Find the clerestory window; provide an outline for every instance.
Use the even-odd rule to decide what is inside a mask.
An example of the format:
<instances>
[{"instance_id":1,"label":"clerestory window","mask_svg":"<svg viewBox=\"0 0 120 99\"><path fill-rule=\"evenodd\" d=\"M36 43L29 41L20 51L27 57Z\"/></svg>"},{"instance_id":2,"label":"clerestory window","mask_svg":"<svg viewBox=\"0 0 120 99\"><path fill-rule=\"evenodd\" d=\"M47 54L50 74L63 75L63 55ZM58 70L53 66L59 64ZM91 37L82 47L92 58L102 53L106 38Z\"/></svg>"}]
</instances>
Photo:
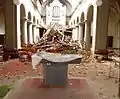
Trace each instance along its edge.
<instances>
[{"instance_id":1,"label":"clerestory window","mask_svg":"<svg viewBox=\"0 0 120 99\"><path fill-rule=\"evenodd\" d=\"M60 7L56 6L53 7L53 12L52 17L60 17Z\"/></svg>"}]
</instances>

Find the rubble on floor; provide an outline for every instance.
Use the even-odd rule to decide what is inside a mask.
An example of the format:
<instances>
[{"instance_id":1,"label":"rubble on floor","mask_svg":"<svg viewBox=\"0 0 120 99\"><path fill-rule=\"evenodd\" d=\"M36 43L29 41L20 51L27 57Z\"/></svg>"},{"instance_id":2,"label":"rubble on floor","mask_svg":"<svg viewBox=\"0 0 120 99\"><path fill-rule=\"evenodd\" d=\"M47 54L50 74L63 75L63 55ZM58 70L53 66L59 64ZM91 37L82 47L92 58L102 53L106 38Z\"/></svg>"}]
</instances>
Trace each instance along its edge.
<instances>
[{"instance_id":1,"label":"rubble on floor","mask_svg":"<svg viewBox=\"0 0 120 99\"><path fill-rule=\"evenodd\" d=\"M78 41L73 41L71 36L68 36L64 35L64 33L57 29L56 30L54 23L52 26L47 29L47 30L39 40L37 43L31 44L23 44L23 45L22 49L19 49L19 53L20 59L21 61L25 61L27 59L30 60L31 55L35 54L33 53L38 53L42 51L54 53L69 54L78 54L82 55L81 54L86 56L86 58L89 57L90 52L86 51L85 48L85 42L81 42L81 43ZM29 59L28 58L29 56Z\"/></svg>"},{"instance_id":2,"label":"rubble on floor","mask_svg":"<svg viewBox=\"0 0 120 99\"><path fill-rule=\"evenodd\" d=\"M69 66L68 75L70 77L81 77L87 79L88 82L90 86L96 95L97 95L98 99L119 99L118 96L119 78L119 67L115 65L113 61L105 61L99 62L95 59L91 57L90 57L89 61L85 61L79 64L74 64L71 66ZM0 84L13 84L17 82L18 80L28 76L37 76L42 77L43 75L42 71L42 67L40 65L36 70L32 70L32 67L30 63L26 65L25 63L25 65L22 63L20 62L19 64L19 60L13 60L15 61L10 61L3 66L0 66Z\"/></svg>"},{"instance_id":3,"label":"rubble on floor","mask_svg":"<svg viewBox=\"0 0 120 99\"><path fill-rule=\"evenodd\" d=\"M60 31L53 28L54 26L53 24L53 27L48 28L48 29L41 39L39 39L39 42L32 44L24 44L22 48L18 50L19 57L20 61L17 61L17 63L12 64L9 66L5 66L0 67L0 83L8 83L10 82L8 81L12 79L12 83L16 82L17 80L21 79L21 74L23 77L30 76L43 76L42 70L41 66L34 71L32 68L31 64L27 65L28 66L23 66L23 63L18 64L21 60L22 62L31 61L31 55L32 55L37 52L44 51L55 53L70 54L77 54L82 55L82 63L76 65L76 64L69 66L69 70L68 75L70 77L85 77L88 81L88 82L95 92L96 94L99 98L97 99L119 99L118 96L119 78L119 63L114 63L117 61L107 60L102 60L102 58L100 58L96 59L92 57L91 51L85 50L86 46L85 42L78 43L80 42L76 41L73 41L70 36L64 36ZM109 56L107 50L105 53L103 52L105 55L105 57L107 52L108 58L110 58L112 57L110 56ZM120 56L119 58L117 55L118 61L119 61ZM11 75L12 73L12 76L9 76L9 74ZM100 54L100 50L99 53L96 54Z\"/></svg>"}]
</instances>

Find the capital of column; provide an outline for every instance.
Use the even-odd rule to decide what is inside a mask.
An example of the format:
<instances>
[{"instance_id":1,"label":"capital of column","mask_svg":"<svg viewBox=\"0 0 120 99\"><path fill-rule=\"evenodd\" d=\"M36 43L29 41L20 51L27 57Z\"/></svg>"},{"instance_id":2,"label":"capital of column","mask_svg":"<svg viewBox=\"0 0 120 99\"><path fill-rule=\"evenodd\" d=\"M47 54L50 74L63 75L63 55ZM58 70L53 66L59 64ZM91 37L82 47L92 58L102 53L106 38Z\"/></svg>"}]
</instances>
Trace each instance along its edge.
<instances>
[{"instance_id":1,"label":"capital of column","mask_svg":"<svg viewBox=\"0 0 120 99\"><path fill-rule=\"evenodd\" d=\"M75 26L71 27L74 29L77 27Z\"/></svg>"},{"instance_id":2,"label":"capital of column","mask_svg":"<svg viewBox=\"0 0 120 99\"><path fill-rule=\"evenodd\" d=\"M36 24L33 24L34 27L36 27Z\"/></svg>"},{"instance_id":3,"label":"capital of column","mask_svg":"<svg viewBox=\"0 0 120 99\"><path fill-rule=\"evenodd\" d=\"M103 4L103 1L101 0L96 0L92 3L95 5L100 6Z\"/></svg>"},{"instance_id":4,"label":"capital of column","mask_svg":"<svg viewBox=\"0 0 120 99\"><path fill-rule=\"evenodd\" d=\"M84 23L88 25L90 25L92 21L90 21L86 19L85 21L84 19Z\"/></svg>"},{"instance_id":5,"label":"capital of column","mask_svg":"<svg viewBox=\"0 0 120 99\"><path fill-rule=\"evenodd\" d=\"M32 24L32 21L28 21L27 20L28 24Z\"/></svg>"},{"instance_id":6,"label":"capital of column","mask_svg":"<svg viewBox=\"0 0 120 99\"><path fill-rule=\"evenodd\" d=\"M37 24L36 28L40 28L39 24L38 26Z\"/></svg>"},{"instance_id":7,"label":"capital of column","mask_svg":"<svg viewBox=\"0 0 120 99\"><path fill-rule=\"evenodd\" d=\"M29 20L25 17L22 17L21 20L25 21Z\"/></svg>"},{"instance_id":8,"label":"capital of column","mask_svg":"<svg viewBox=\"0 0 120 99\"><path fill-rule=\"evenodd\" d=\"M76 27L72 26L70 27L73 29Z\"/></svg>"},{"instance_id":9,"label":"capital of column","mask_svg":"<svg viewBox=\"0 0 120 99\"><path fill-rule=\"evenodd\" d=\"M87 19L81 22L79 22L79 25L83 25L85 23L89 21Z\"/></svg>"},{"instance_id":10,"label":"capital of column","mask_svg":"<svg viewBox=\"0 0 120 99\"><path fill-rule=\"evenodd\" d=\"M13 2L15 5L19 5L20 4L20 0L13 0Z\"/></svg>"},{"instance_id":11,"label":"capital of column","mask_svg":"<svg viewBox=\"0 0 120 99\"><path fill-rule=\"evenodd\" d=\"M79 24L76 24L75 27L79 27Z\"/></svg>"},{"instance_id":12,"label":"capital of column","mask_svg":"<svg viewBox=\"0 0 120 99\"><path fill-rule=\"evenodd\" d=\"M81 23L80 21L79 26L81 26L85 23Z\"/></svg>"},{"instance_id":13,"label":"capital of column","mask_svg":"<svg viewBox=\"0 0 120 99\"><path fill-rule=\"evenodd\" d=\"M43 28L44 27L40 24L39 24L35 27L39 28Z\"/></svg>"},{"instance_id":14,"label":"capital of column","mask_svg":"<svg viewBox=\"0 0 120 99\"><path fill-rule=\"evenodd\" d=\"M87 24L89 27L91 25L91 21L88 21L84 23Z\"/></svg>"}]
</instances>

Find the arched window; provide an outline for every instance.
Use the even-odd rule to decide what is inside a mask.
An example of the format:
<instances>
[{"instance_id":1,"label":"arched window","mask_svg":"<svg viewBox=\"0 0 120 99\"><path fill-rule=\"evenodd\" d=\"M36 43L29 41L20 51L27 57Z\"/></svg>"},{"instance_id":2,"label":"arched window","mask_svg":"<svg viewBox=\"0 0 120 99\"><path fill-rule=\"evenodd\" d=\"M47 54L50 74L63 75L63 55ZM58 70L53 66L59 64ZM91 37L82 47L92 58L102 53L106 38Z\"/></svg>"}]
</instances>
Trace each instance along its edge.
<instances>
[{"instance_id":1,"label":"arched window","mask_svg":"<svg viewBox=\"0 0 120 99\"><path fill-rule=\"evenodd\" d=\"M55 17L60 17L60 8L58 6L54 6L53 8L53 12L52 16Z\"/></svg>"}]
</instances>

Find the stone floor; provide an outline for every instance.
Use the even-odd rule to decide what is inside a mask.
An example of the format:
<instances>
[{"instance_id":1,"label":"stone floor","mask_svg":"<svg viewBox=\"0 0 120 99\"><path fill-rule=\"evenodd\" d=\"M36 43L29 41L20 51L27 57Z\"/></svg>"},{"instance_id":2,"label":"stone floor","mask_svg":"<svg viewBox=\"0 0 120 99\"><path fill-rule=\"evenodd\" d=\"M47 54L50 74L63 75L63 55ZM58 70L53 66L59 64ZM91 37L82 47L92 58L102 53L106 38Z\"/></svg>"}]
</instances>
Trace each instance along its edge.
<instances>
[{"instance_id":1,"label":"stone floor","mask_svg":"<svg viewBox=\"0 0 120 99\"><path fill-rule=\"evenodd\" d=\"M88 84L85 79L69 79L68 82L68 87L65 87L65 88L61 86L53 86L55 87L44 86L43 81L42 79L38 78L27 78L17 84L15 88L11 90L7 96L6 95L5 99L97 99L93 94L93 92L90 88Z\"/></svg>"},{"instance_id":2,"label":"stone floor","mask_svg":"<svg viewBox=\"0 0 120 99\"><path fill-rule=\"evenodd\" d=\"M89 60L91 61L80 63L82 64L76 65L76 64L69 66L68 75L70 78L73 77L80 77L85 78L87 82L95 94L98 99L119 99L118 96L119 78L118 80L119 74L119 66L117 66L112 62L107 61L99 62L98 62L94 60ZM23 63L19 62L16 58L16 60L12 60L7 62L3 64L1 62L0 67L0 85L3 84L16 84L16 82L20 82L18 81L26 77L37 77L35 76L43 77L42 72L42 70L41 66L38 66L36 70L33 70L31 64L29 63Z\"/></svg>"}]
</instances>

